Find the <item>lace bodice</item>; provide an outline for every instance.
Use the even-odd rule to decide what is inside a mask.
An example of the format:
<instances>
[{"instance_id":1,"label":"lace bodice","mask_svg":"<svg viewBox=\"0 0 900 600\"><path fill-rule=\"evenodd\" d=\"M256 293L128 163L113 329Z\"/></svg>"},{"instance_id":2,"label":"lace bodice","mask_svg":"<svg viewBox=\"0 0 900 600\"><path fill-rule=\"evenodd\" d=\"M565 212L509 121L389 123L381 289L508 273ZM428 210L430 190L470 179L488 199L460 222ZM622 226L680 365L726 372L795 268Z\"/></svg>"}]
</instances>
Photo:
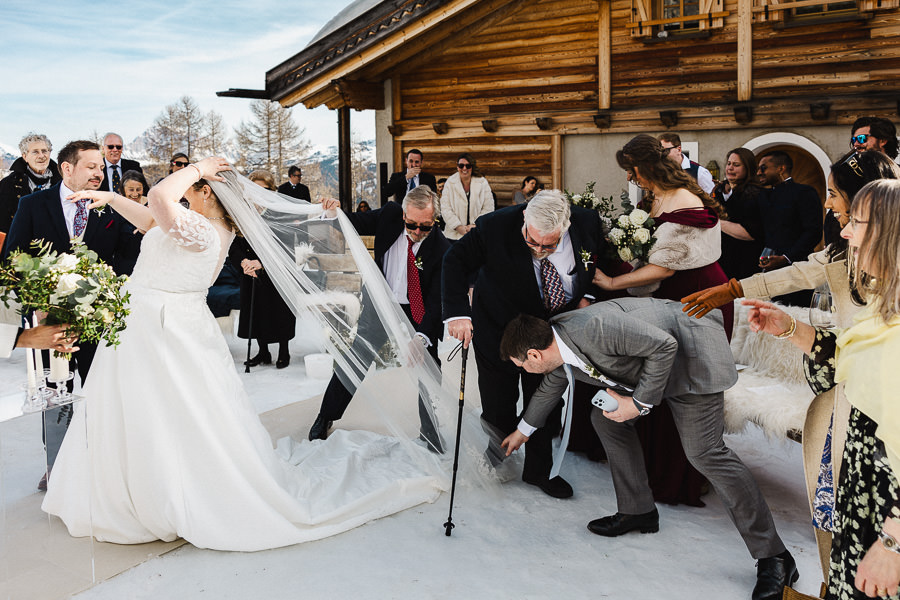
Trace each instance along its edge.
<instances>
[{"instance_id":1,"label":"lace bodice","mask_svg":"<svg viewBox=\"0 0 900 600\"><path fill-rule=\"evenodd\" d=\"M205 292L215 279L221 269L225 254L231 241L232 234L221 232L201 215L185 209L175 219L168 231L161 226L154 227L144 236L139 257L130 280L131 284L171 292Z\"/></svg>"}]
</instances>

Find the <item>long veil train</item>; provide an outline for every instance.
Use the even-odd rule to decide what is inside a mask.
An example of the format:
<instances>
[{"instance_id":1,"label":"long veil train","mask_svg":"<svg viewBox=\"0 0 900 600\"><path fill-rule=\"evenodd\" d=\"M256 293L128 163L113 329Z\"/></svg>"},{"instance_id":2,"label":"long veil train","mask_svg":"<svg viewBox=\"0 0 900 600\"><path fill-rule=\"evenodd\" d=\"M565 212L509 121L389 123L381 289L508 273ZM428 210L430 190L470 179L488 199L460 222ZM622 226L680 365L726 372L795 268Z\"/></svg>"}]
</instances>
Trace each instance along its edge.
<instances>
[{"instance_id":1,"label":"long veil train","mask_svg":"<svg viewBox=\"0 0 900 600\"><path fill-rule=\"evenodd\" d=\"M394 299L387 283L346 216L339 211L337 219L322 220L322 206L290 198L262 188L234 172L224 172L225 182L211 182L214 191L258 256L273 283L298 318L311 318L321 326L322 344L335 361L336 372L347 389L356 392L350 411L364 411L367 428L404 440L417 463L433 475L448 475L452 464L452 451L440 455L423 451L419 437L420 417L417 397L421 396L429 418L437 425L446 449L452 449L457 419L457 397L442 387L441 370L429 355L420 351L421 345L413 340L414 330ZM475 413L469 408L463 419L460 468L460 484L492 487L498 481L484 454L488 442Z\"/></svg>"}]
</instances>

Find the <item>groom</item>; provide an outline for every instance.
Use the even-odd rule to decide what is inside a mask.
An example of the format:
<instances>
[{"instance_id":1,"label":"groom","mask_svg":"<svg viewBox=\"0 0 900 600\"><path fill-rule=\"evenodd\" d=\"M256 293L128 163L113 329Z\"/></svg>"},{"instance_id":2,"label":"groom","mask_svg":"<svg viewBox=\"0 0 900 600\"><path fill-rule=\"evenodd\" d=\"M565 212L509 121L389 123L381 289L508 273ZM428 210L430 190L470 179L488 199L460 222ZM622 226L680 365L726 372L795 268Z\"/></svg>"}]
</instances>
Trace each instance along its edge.
<instances>
[{"instance_id":1,"label":"groom","mask_svg":"<svg viewBox=\"0 0 900 600\"><path fill-rule=\"evenodd\" d=\"M589 531L610 538L636 530L646 533L658 532L659 517L647 479L641 446L633 422L667 399L688 459L711 482L753 557L758 561L757 581L752 600L780 600L783 588L798 578L795 562L777 534L771 513L751 473L724 441L724 390L736 383L737 375L720 316L697 327L699 321L684 314L679 303L651 298L629 298L603 302L552 318L549 322L521 314L504 329L500 354L528 372L546 375L525 411L518 429L502 442L509 454L525 442L533 429L542 426L567 384L567 370L576 378L604 387L619 402L616 411L606 412L594 407L591 419L608 455L618 506L618 513L589 522ZM631 395L617 394L611 387L634 389Z\"/></svg>"},{"instance_id":2,"label":"groom","mask_svg":"<svg viewBox=\"0 0 900 600\"><path fill-rule=\"evenodd\" d=\"M80 237L88 248L96 252L101 260L110 265L118 272L117 263L134 265L135 250L131 242L133 226L109 208L101 215L86 208L90 201L71 202L66 198L78 191L98 189L104 177L103 171L104 161L98 145L90 141L72 141L59 151L57 159L62 176L62 182L48 189L21 198L0 259L5 260L11 252L18 250L33 253L30 243L36 239L48 242L52 251L63 253L70 251L72 238ZM58 422L60 418L56 409L45 414L45 431L48 465L52 467L67 424ZM87 376L96 348L96 344L79 342L80 351L74 356L82 384Z\"/></svg>"}]
</instances>

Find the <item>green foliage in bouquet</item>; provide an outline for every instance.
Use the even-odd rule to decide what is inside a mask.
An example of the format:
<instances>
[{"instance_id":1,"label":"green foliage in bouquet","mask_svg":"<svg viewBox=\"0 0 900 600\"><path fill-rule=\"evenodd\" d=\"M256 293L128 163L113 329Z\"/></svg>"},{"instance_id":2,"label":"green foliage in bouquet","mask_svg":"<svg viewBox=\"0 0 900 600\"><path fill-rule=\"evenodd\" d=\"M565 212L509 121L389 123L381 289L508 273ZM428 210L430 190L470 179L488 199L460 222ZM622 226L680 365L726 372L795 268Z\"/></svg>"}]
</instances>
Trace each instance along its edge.
<instances>
[{"instance_id":1,"label":"green foliage in bouquet","mask_svg":"<svg viewBox=\"0 0 900 600\"><path fill-rule=\"evenodd\" d=\"M613 197L597 197L594 192L594 188L597 183L592 181L586 184L585 189L582 193L573 193L568 190L564 190L564 194L570 204L592 210L596 210L602 217L611 218L614 211Z\"/></svg>"},{"instance_id":2,"label":"green foliage in bouquet","mask_svg":"<svg viewBox=\"0 0 900 600\"><path fill-rule=\"evenodd\" d=\"M38 311L46 314L45 324L69 324L67 334L79 340L98 343L102 340L113 347L119 343L118 333L125 328L125 318L129 313L127 306L130 295L121 290L128 276L117 276L110 266L102 262L95 253L79 241L73 241L71 252L61 254L50 250L50 244L35 240L32 244L34 255L20 251L11 253L7 262L0 266L0 299L8 308L13 298L19 303L23 312Z\"/></svg>"},{"instance_id":3,"label":"green foliage in bouquet","mask_svg":"<svg viewBox=\"0 0 900 600\"><path fill-rule=\"evenodd\" d=\"M625 262L629 262L636 259L646 263L650 250L657 239L652 235L655 228L655 222L648 212L631 204L629 200L623 197L622 202L623 213L614 221L606 237L613 247L619 259Z\"/></svg>"}]
</instances>

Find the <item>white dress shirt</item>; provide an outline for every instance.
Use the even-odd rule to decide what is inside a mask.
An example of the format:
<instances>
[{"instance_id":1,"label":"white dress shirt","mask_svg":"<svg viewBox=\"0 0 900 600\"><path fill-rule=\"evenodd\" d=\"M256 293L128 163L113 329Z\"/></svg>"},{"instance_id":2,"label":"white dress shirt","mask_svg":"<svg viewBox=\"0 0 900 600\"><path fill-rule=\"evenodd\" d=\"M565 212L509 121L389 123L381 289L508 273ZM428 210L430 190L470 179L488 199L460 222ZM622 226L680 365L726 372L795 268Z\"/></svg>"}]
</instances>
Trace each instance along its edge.
<instances>
[{"instance_id":1,"label":"white dress shirt","mask_svg":"<svg viewBox=\"0 0 900 600\"><path fill-rule=\"evenodd\" d=\"M707 194L711 194L715 186L712 176L708 169L707 169L701 165L698 168L698 172L697 181L699 185ZM690 168L690 160L687 155L683 155L682 168L686 170Z\"/></svg>"},{"instance_id":2,"label":"white dress shirt","mask_svg":"<svg viewBox=\"0 0 900 600\"><path fill-rule=\"evenodd\" d=\"M575 269L575 260L568 230L560 238L559 243L554 252L547 257L556 269L559 275L564 290L566 302L571 301L574 295ZM543 300L543 289L541 275L541 259L537 259L532 255L534 271L541 297Z\"/></svg>"}]
</instances>

